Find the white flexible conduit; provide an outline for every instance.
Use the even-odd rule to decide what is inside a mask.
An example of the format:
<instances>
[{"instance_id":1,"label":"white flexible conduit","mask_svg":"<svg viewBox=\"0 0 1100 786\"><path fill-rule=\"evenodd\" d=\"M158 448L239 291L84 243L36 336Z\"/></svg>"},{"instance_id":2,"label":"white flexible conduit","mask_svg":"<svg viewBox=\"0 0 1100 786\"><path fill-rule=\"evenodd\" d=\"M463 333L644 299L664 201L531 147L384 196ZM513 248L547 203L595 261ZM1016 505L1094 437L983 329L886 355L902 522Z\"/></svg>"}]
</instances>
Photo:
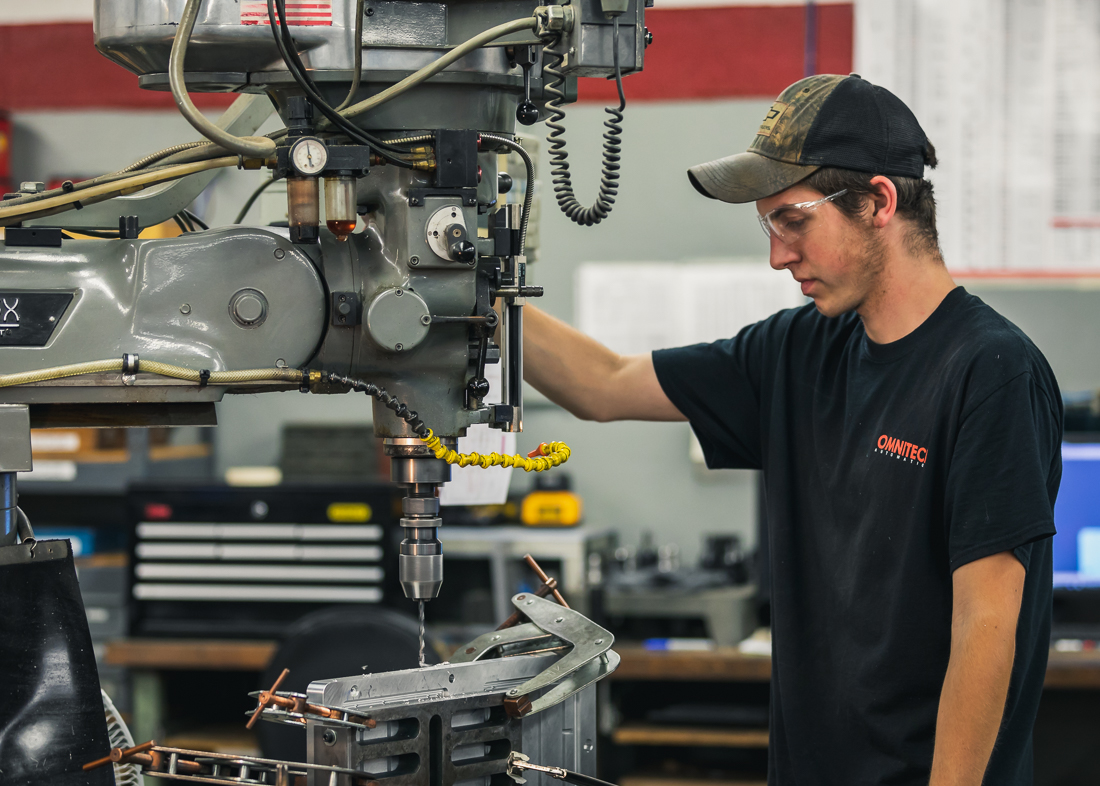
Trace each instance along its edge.
<instances>
[{"instance_id":1,"label":"white flexible conduit","mask_svg":"<svg viewBox=\"0 0 1100 786\"><path fill-rule=\"evenodd\" d=\"M340 114L349 118L371 110L396 97L440 72L469 53L497 39L512 33L535 28L538 21L536 17L532 16L519 19L493 27L471 38L413 74L370 98L344 109Z\"/></svg>"},{"instance_id":2,"label":"white flexible conduit","mask_svg":"<svg viewBox=\"0 0 1100 786\"><path fill-rule=\"evenodd\" d=\"M187 0L172 44L169 63L169 80L172 94L181 113L187 121L208 139L234 153L253 158L267 158L275 153L275 141L265 137L237 137L219 128L199 112L188 95L184 77L184 65L187 47L197 19L202 0Z\"/></svg>"}]
</instances>

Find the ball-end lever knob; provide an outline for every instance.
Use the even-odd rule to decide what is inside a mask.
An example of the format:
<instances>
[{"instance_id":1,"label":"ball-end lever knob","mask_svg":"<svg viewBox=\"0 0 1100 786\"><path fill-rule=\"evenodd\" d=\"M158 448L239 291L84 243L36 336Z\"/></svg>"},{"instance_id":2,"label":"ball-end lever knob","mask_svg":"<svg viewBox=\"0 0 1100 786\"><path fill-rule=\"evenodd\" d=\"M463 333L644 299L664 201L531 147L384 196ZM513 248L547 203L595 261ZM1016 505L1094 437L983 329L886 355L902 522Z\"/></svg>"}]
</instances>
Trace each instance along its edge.
<instances>
[{"instance_id":1,"label":"ball-end lever knob","mask_svg":"<svg viewBox=\"0 0 1100 786\"><path fill-rule=\"evenodd\" d=\"M470 379L467 385L467 389L471 396L481 399L488 395L490 388L490 384L484 377L475 377Z\"/></svg>"},{"instance_id":2,"label":"ball-end lever knob","mask_svg":"<svg viewBox=\"0 0 1100 786\"><path fill-rule=\"evenodd\" d=\"M517 121L523 125L528 126L533 125L539 121L539 112L537 106L529 100L524 100L518 106L516 112Z\"/></svg>"},{"instance_id":3,"label":"ball-end lever knob","mask_svg":"<svg viewBox=\"0 0 1100 786\"><path fill-rule=\"evenodd\" d=\"M460 240L450 245L449 250L450 255L453 260L466 263L473 262L477 256L476 246L471 242L467 240Z\"/></svg>"}]
</instances>

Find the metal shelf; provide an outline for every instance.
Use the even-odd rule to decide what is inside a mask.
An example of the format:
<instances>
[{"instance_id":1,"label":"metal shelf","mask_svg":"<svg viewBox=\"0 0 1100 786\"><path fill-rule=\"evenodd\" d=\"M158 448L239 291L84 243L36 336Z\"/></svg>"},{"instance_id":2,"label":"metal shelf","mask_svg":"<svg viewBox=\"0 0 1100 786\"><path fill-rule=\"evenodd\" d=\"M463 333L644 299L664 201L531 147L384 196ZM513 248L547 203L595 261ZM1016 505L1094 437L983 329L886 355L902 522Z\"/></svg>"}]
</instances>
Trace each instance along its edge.
<instances>
[{"instance_id":1,"label":"metal shelf","mask_svg":"<svg viewBox=\"0 0 1100 786\"><path fill-rule=\"evenodd\" d=\"M750 748L768 748L768 729L743 729L708 727L665 726L637 723L628 723L620 726L612 732L612 739L616 744L625 745L712 747Z\"/></svg>"}]
</instances>

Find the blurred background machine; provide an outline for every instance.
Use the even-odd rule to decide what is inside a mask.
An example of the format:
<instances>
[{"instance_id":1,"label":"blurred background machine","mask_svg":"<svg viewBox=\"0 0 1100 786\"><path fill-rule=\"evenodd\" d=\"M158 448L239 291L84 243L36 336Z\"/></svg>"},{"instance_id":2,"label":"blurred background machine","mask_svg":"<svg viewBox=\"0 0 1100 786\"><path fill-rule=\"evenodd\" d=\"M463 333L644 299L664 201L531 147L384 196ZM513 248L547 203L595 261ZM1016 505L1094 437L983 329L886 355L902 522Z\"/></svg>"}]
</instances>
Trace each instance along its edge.
<instances>
[{"instance_id":1,"label":"blurred background machine","mask_svg":"<svg viewBox=\"0 0 1100 786\"><path fill-rule=\"evenodd\" d=\"M752 560L736 535L712 535L707 537L699 564L691 567L681 566L677 544L656 547L648 535L636 549L621 547L615 551L600 594L602 611L612 628L622 636L635 640L649 640L651 647L668 647L670 640L683 640L679 646L691 646L688 640L695 640L695 646L735 646L750 636L759 624L757 609L758 590Z\"/></svg>"}]
</instances>

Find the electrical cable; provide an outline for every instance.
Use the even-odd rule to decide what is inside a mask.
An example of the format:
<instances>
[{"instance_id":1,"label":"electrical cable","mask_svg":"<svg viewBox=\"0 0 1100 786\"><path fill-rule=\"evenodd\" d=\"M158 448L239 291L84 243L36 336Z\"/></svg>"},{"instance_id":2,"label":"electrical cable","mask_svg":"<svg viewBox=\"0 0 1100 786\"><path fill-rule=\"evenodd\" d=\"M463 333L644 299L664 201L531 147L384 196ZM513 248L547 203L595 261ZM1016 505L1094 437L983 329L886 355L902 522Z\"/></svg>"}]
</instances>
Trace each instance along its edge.
<instances>
[{"instance_id":1,"label":"electrical cable","mask_svg":"<svg viewBox=\"0 0 1100 786\"><path fill-rule=\"evenodd\" d=\"M399 145L408 144L425 141L434 141L435 137L431 134L423 134L391 140L384 140L390 145Z\"/></svg>"},{"instance_id":2,"label":"electrical cable","mask_svg":"<svg viewBox=\"0 0 1100 786\"><path fill-rule=\"evenodd\" d=\"M518 142L499 135L488 133L482 133L481 138L497 142L516 152L523 160L525 167L527 180L525 188L520 230L520 247L522 252L526 254L526 240L529 220L533 202L534 188L534 163L529 153Z\"/></svg>"},{"instance_id":3,"label":"electrical cable","mask_svg":"<svg viewBox=\"0 0 1100 786\"><path fill-rule=\"evenodd\" d=\"M82 230L74 230L78 234L97 239L120 239L120 235L117 231L105 230L100 230L84 229ZM78 238L63 231L62 235L64 239L74 240L83 238Z\"/></svg>"},{"instance_id":4,"label":"electrical cable","mask_svg":"<svg viewBox=\"0 0 1100 786\"><path fill-rule=\"evenodd\" d=\"M339 112L348 106L354 98L360 86L362 66L362 45L364 10L364 0L357 0L356 7L356 21L354 31L354 41L353 48L354 52L353 79L347 95L343 102L334 109Z\"/></svg>"},{"instance_id":5,"label":"electrical cable","mask_svg":"<svg viewBox=\"0 0 1100 786\"><path fill-rule=\"evenodd\" d=\"M275 182L275 178L265 180L258 188L253 191L244 204L237 215L232 224L239 225L244 219L251 208L263 192Z\"/></svg>"},{"instance_id":6,"label":"electrical cable","mask_svg":"<svg viewBox=\"0 0 1100 786\"><path fill-rule=\"evenodd\" d=\"M397 149L391 149L387 143L363 130L346 120L325 101L296 50L288 24L285 19L285 0L267 0L268 14L277 47L288 71L313 105L331 122L350 137L353 141L372 146L377 153L399 165L408 165L396 157ZM278 17L274 14L277 8L279 13Z\"/></svg>"},{"instance_id":7,"label":"electrical cable","mask_svg":"<svg viewBox=\"0 0 1100 786\"><path fill-rule=\"evenodd\" d=\"M266 159L275 153L275 142L266 137L238 137L220 128L200 113L191 100L186 89L184 70L186 52L197 18L199 9L203 0L186 0L171 48L169 60L169 80L172 94L180 112L189 123L205 137L234 153L248 157Z\"/></svg>"},{"instance_id":8,"label":"electrical cable","mask_svg":"<svg viewBox=\"0 0 1100 786\"><path fill-rule=\"evenodd\" d=\"M39 202L57 196L83 191L105 183L110 183L135 177L140 173L110 173L75 183L68 181L59 187L2 201L0 207L11 207ZM143 174L168 169L168 164L147 168Z\"/></svg>"},{"instance_id":9,"label":"electrical cable","mask_svg":"<svg viewBox=\"0 0 1100 786\"><path fill-rule=\"evenodd\" d=\"M471 52L490 42L509 34L523 30L532 29L538 24L535 16L515 20L493 27L459 45L433 62L397 83L373 96L349 107L340 114L347 118L353 117L371 110L403 93L428 79Z\"/></svg>"},{"instance_id":10,"label":"electrical cable","mask_svg":"<svg viewBox=\"0 0 1100 786\"><path fill-rule=\"evenodd\" d=\"M296 50L285 17L285 0L267 0L268 16L278 50L289 72L308 99L331 123L346 134L354 141L370 146L379 155L388 161L402 167L412 168L411 164L402 160L388 144L357 127L329 105L320 94L309 75ZM279 13L276 17L276 7Z\"/></svg>"},{"instance_id":11,"label":"electrical cable","mask_svg":"<svg viewBox=\"0 0 1100 786\"><path fill-rule=\"evenodd\" d=\"M155 361L134 359L135 372L144 372L201 384L205 375L206 384L221 385L258 381L273 381L302 382L304 372L300 369L274 368L207 372ZM0 388L34 383L90 374L124 372L125 359L114 359L85 362L49 368L10 374L0 374ZM319 380L319 372L309 372L316 375Z\"/></svg>"},{"instance_id":12,"label":"electrical cable","mask_svg":"<svg viewBox=\"0 0 1100 786\"><path fill-rule=\"evenodd\" d=\"M187 209L181 211L191 224L201 230L209 230L210 228L208 224L207 224L193 212Z\"/></svg>"},{"instance_id":13,"label":"electrical cable","mask_svg":"<svg viewBox=\"0 0 1100 786\"><path fill-rule=\"evenodd\" d=\"M179 228L182 234L185 234L194 231L193 228L189 228L186 222L183 218L181 214L176 214L171 217Z\"/></svg>"},{"instance_id":14,"label":"electrical cable","mask_svg":"<svg viewBox=\"0 0 1100 786\"><path fill-rule=\"evenodd\" d=\"M180 152L190 150L210 143L206 140L200 140L187 143L183 143L172 146L150 154L138 160L126 167L111 174L123 174L142 169L149 165Z\"/></svg>"},{"instance_id":15,"label":"electrical cable","mask_svg":"<svg viewBox=\"0 0 1100 786\"><path fill-rule=\"evenodd\" d=\"M603 123L607 130L603 135L603 160L600 185L595 203L585 208L576 197L572 184L565 141L563 137L565 112L560 108L566 98L563 91L564 75L556 68L564 62L564 55L551 49L552 44L543 48L544 60L543 73L550 78L544 85L544 91L553 97L546 105L550 115L545 124L551 129L548 137L552 179L557 202L563 213L571 220L581 226L590 226L600 223L612 210L618 190L622 137L622 123L626 104L619 61L619 23L617 15L614 19L613 46L613 60L619 100L619 108L605 107L605 112L611 117Z\"/></svg>"},{"instance_id":16,"label":"electrical cable","mask_svg":"<svg viewBox=\"0 0 1100 786\"><path fill-rule=\"evenodd\" d=\"M137 174L130 174L124 177L111 177L109 181L82 189L74 189L49 198L33 200L13 200L0 202L0 226L5 226L34 217L47 216L73 209L78 205L92 204L124 194L132 193L150 186L207 170L238 165L239 157L233 156L186 164L160 167Z\"/></svg>"},{"instance_id":17,"label":"electrical cable","mask_svg":"<svg viewBox=\"0 0 1100 786\"><path fill-rule=\"evenodd\" d=\"M35 534L29 519L21 507L16 506L16 527L17 535L21 541L31 540L35 539Z\"/></svg>"}]
</instances>

